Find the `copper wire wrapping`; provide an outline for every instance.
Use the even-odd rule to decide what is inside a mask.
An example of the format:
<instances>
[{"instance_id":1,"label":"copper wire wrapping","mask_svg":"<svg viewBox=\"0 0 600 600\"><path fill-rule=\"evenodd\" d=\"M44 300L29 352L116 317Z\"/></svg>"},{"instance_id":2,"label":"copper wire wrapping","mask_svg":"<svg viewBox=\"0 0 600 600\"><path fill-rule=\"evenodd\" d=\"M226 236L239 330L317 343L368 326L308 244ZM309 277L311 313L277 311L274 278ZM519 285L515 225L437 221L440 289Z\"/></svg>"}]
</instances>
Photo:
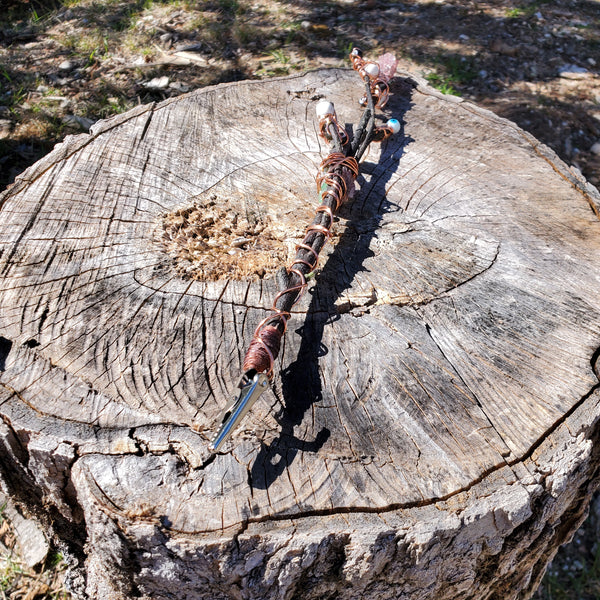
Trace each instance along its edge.
<instances>
[{"instance_id":1,"label":"copper wire wrapping","mask_svg":"<svg viewBox=\"0 0 600 600\"><path fill-rule=\"evenodd\" d=\"M323 198L327 194L335 198L337 202L334 211L337 211L347 196L347 189L346 182L340 169L345 166L351 173L354 180L359 174L359 167L355 158L351 156L346 156L342 153L332 152L323 160L320 166L319 173L316 179L317 189ZM327 187L326 193L321 189L324 183Z\"/></svg>"},{"instance_id":2,"label":"copper wire wrapping","mask_svg":"<svg viewBox=\"0 0 600 600\"><path fill-rule=\"evenodd\" d=\"M296 245L296 257L287 270L287 274L295 276L297 283L289 286L277 294L271 307L272 314L266 317L257 327L244 359L243 368L245 372L252 370L259 372L266 372L271 378L275 359L279 352L282 337L286 331L291 309L299 302L307 287L307 278L317 267L319 254L312 246L315 235L323 235L326 239L330 239L334 213L347 198L348 188L344 174L346 168L352 180L358 176L359 170L358 161L352 156L346 156L342 153L332 152L322 161L317 178L317 184L322 204L315 210L316 214L324 213L329 217L326 224L313 223L307 227L303 240ZM283 310L278 306L279 300L290 294L296 294L289 310ZM311 253L315 259L312 263L299 255L303 251ZM296 265L303 265L310 270L307 276ZM333 209L323 202L328 197L334 205Z\"/></svg>"},{"instance_id":3,"label":"copper wire wrapping","mask_svg":"<svg viewBox=\"0 0 600 600\"><path fill-rule=\"evenodd\" d=\"M389 126L385 125L375 129L373 136L373 142L381 142L390 137L395 133Z\"/></svg>"},{"instance_id":4,"label":"copper wire wrapping","mask_svg":"<svg viewBox=\"0 0 600 600\"><path fill-rule=\"evenodd\" d=\"M331 139L331 135L329 133L329 126L333 124L335 126L342 145L345 145L348 141L348 136L345 130L339 123L335 114L329 114L320 120L319 125L319 136L328 141Z\"/></svg>"},{"instance_id":5,"label":"copper wire wrapping","mask_svg":"<svg viewBox=\"0 0 600 600\"><path fill-rule=\"evenodd\" d=\"M389 98L389 87L386 81L380 77L370 75L366 70L367 65L376 65L379 73L379 64L372 61L365 61L359 53L353 51L350 55L350 58L354 71L355 69L364 81L369 81L371 93L374 99L374 106L377 108L383 108L386 104ZM367 98L362 99L361 104L365 103Z\"/></svg>"},{"instance_id":6,"label":"copper wire wrapping","mask_svg":"<svg viewBox=\"0 0 600 600\"><path fill-rule=\"evenodd\" d=\"M377 108L383 108L387 104L389 97L389 86L386 82L381 79L379 79L372 84L371 89L373 95L376 99L375 106Z\"/></svg>"},{"instance_id":7,"label":"copper wire wrapping","mask_svg":"<svg viewBox=\"0 0 600 600\"><path fill-rule=\"evenodd\" d=\"M352 141L338 122L333 103L324 99L315 106L319 124L319 133L331 146L332 151L321 163L316 180L320 204L317 208L312 222L306 229L302 241L296 245L294 259L290 266L277 271L278 287L281 291L276 295L269 313L257 326L243 361L244 372L238 385L239 393L224 411L219 429L210 446L212 452L217 452L259 397L267 388L269 379L273 377L274 363L280 352L281 342L293 309L307 289L308 279L317 268L320 253L330 236L335 213L345 201L353 196L355 187L354 182L359 173L358 161L363 158L374 138L386 139L391 133L399 133L402 124L396 119L389 119L384 127L377 128L375 124L375 106L383 106L387 100L388 92L387 82L395 71L397 61L392 54L383 54L378 63L363 61L360 49L353 48L350 59L363 80L365 109L355 130Z\"/></svg>"},{"instance_id":8,"label":"copper wire wrapping","mask_svg":"<svg viewBox=\"0 0 600 600\"><path fill-rule=\"evenodd\" d=\"M261 323L257 329L249 346L244 360L243 367L244 372L254 369L258 372L266 372L271 377L274 360L274 356L278 353L283 333L277 327Z\"/></svg>"}]
</instances>

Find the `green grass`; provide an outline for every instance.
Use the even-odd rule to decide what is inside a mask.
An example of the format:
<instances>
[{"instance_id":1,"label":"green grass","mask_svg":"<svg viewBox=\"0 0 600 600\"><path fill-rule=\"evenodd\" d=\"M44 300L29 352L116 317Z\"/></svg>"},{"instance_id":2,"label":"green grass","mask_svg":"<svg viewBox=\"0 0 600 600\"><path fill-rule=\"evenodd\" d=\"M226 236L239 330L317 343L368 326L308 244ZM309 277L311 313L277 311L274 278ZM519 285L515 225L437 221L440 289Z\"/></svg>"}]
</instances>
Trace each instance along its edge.
<instances>
[{"instance_id":1,"label":"green grass","mask_svg":"<svg viewBox=\"0 0 600 600\"><path fill-rule=\"evenodd\" d=\"M440 91L444 94L460 96L460 93L456 91L450 82L443 77L436 73L431 73L426 75L426 79L430 84L431 86Z\"/></svg>"},{"instance_id":2,"label":"green grass","mask_svg":"<svg viewBox=\"0 0 600 600\"><path fill-rule=\"evenodd\" d=\"M531 3L521 6L510 8L505 9L505 17L510 19L529 18L539 11L542 5L547 4L553 0L537 0Z\"/></svg>"},{"instance_id":3,"label":"green grass","mask_svg":"<svg viewBox=\"0 0 600 600\"><path fill-rule=\"evenodd\" d=\"M5 565L0 571L0 592L4 594L11 591L14 586L15 580L21 577L24 573L21 563L15 560L12 555L4 557Z\"/></svg>"},{"instance_id":4,"label":"green grass","mask_svg":"<svg viewBox=\"0 0 600 600\"><path fill-rule=\"evenodd\" d=\"M240 4L238 0L219 0L218 3L220 7L223 11L235 14L237 13L240 7Z\"/></svg>"},{"instance_id":5,"label":"green grass","mask_svg":"<svg viewBox=\"0 0 600 600\"><path fill-rule=\"evenodd\" d=\"M94 120L107 118L111 116L125 112L135 106L134 102L121 95L109 95L108 93L99 91L95 94L93 98L88 101L83 109L79 112L80 116L86 117Z\"/></svg>"},{"instance_id":6,"label":"green grass","mask_svg":"<svg viewBox=\"0 0 600 600\"><path fill-rule=\"evenodd\" d=\"M10 83L12 83L12 79L10 75L6 69L1 65L0 66L0 74Z\"/></svg>"},{"instance_id":7,"label":"green grass","mask_svg":"<svg viewBox=\"0 0 600 600\"><path fill-rule=\"evenodd\" d=\"M274 49L276 50L271 50L269 53L275 60L281 64L286 65L290 62L290 57L284 53L284 51L280 49Z\"/></svg>"},{"instance_id":8,"label":"green grass","mask_svg":"<svg viewBox=\"0 0 600 600\"><path fill-rule=\"evenodd\" d=\"M525 13L524 9L517 7L515 8L507 9L504 15L508 18L514 19L519 18L525 15Z\"/></svg>"},{"instance_id":9,"label":"green grass","mask_svg":"<svg viewBox=\"0 0 600 600\"><path fill-rule=\"evenodd\" d=\"M356 43L349 41L344 38L339 38L337 41L337 53L340 58L345 58L349 64L350 62L349 55Z\"/></svg>"},{"instance_id":10,"label":"green grass","mask_svg":"<svg viewBox=\"0 0 600 600\"><path fill-rule=\"evenodd\" d=\"M597 600L600 596L600 543L589 561L582 559L576 566L581 568L574 569L570 564L568 569L562 569L562 564L555 569L550 569L543 579L540 591L542 600Z\"/></svg>"},{"instance_id":11,"label":"green grass","mask_svg":"<svg viewBox=\"0 0 600 600\"><path fill-rule=\"evenodd\" d=\"M435 62L436 66L436 71L426 75L426 80L435 88L445 94L461 96L457 88L468 84L477 77L474 59L466 57L454 55L447 55L438 57Z\"/></svg>"}]
</instances>

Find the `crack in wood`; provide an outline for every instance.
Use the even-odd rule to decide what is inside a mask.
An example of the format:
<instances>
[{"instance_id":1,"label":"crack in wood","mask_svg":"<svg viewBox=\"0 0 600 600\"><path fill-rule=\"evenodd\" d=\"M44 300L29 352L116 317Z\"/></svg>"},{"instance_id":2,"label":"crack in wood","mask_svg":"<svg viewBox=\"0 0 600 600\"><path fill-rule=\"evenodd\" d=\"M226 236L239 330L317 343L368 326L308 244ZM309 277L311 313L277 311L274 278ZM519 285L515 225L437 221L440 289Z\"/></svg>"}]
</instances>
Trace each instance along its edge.
<instances>
[{"instance_id":1,"label":"crack in wood","mask_svg":"<svg viewBox=\"0 0 600 600\"><path fill-rule=\"evenodd\" d=\"M334 100L350 116L359 110L347 101L347 75L318 73L279 82L246 83L193 94L120 120L127 135L122 145L113 124L97 126L86 140L70 140L1 197L6 239L1 256L4 261L46 185L55 184L51 205L44 205L6 267L0 318L0 378L32 405L0 385L5 448L16 435L24 451L9 450L17 472L27 448L35 449L37 460L59 448L67 459L39 461L39 487L65 498L69 492L58 471L74 451L72 482L87 511L86 531L92 541L113 535L109 520L118 523L131 549L152 554L154 544L170 546L138 564L205 569L203 548L222 556L231 533L237 535L239 562L253 545L275 549L290 524L303 531L275 561L273 581L290 566L313 577L303 552L325 565L328 549L343 584L359 590L357 573L366 572L380 521L371 530L369 514L406 533L406 542L389 550L395 568L435 564L429 546L486 542L488 525L497 548L507 555L480 566L486 583L495 570L510 563L512 549L502 545L518 517L511 516L511 478L523 482L526 509L537 494L559 493L582 473L556 474L562 455L597 446L597 414L600 389L598 327L587 322L598 306L592 267L597 253L596 226L577 183L541 149L525 144L503 121L451 104L444 98L406 97L392 107L404 115L412 141L401 150L375 168L364 163L363 197L345 208L352 226L340 236L341 252L331 254L310 307L297 312L307 317L301 336L289 336L271 405L259 406L230 454L208 455L205 434L230 381L229 368L242 362L240 348L262 315L272 284L211 286L178 281L164 265L150 239L162 214L179 208L221 176L221 186L239 183L241 209L297 220L285 203L298 207L304 198L284 191L304 186L317 156L311 100L286 94L306 84L345 86ZM253 90L268 104L257 128L241 118L219 130L219 139L250 139L248 148L215 149L210 125L186 126L222 104L228 89L232 103ZM217 580L260 587L265 580L253 557L239 569L233 560L215 571ZM282 133L267 157L263 149L265 122ZM360 320L336 312L332 300L345 294ZM332 542L322 530L338 522L352 537ZM272 198L248 198L264 173ZM510 456L501 445L521 423L523 427ZM72 199L73 214L60 226L57 207ZM540 504L526 527L532 529L549 515ZM442 542L428 519L437 525L452 521ZM191 414L202 430L198 436L186 427ZM89 543L90 562L104 551ZM468 552L486 561L492 550ZM166 147L149 141L175 143L161 162ZM195 140L213 145L204 154ZM248 167L246 155L264 160ZM584 453L577 469L589 468ZM142 504L152 498L152 515Z\"/></svg>"},{"instance_id":2,"label":"crack in wood","mask_svg":"<svg viewBox=\"0 0 600 600\"><path fill-rule=\"evenodd\" d=\"M497 429L493 423L484 406L474 391L468 384L461 375L459 369L455 366L439 344L435 337L429 324L425 322L425 329L429 337L434 343L443 357L451 367L453 371L459 379L464 388L469 391L477 405L485 416L489 424L489 427L495 431L498 436L506 446L507 450L502 450L499 448L495 449L502 457L507 458L511 455L506 441L503 437L502 432Z\"/></svg>"}]
</instances>

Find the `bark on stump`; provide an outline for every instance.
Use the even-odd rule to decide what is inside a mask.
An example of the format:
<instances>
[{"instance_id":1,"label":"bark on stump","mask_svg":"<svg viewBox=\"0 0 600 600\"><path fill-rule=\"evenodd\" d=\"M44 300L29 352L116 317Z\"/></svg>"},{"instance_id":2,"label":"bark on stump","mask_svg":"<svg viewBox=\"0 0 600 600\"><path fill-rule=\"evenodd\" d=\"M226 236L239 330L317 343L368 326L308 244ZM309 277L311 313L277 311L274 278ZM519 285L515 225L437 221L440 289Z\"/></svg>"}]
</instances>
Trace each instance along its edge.
<instances>
[{"instance_id":1,"label":"bark on stump","mask_svg":"<svg viewBox=\"0 0 600 600\"><path fill-rule=\"evenodd\" d=\"M214 426L238 379L245 347L276 293L275 279L259 267L293 248L315 208L314 175L327 150L318 139L314 105L323 95L334 102L342 122L358 123L361 85L352 71L328 69L282 79L217 86L96 123L90 135L71 137L26 172L1 198L0 397L3 484L13 499L33 513L68 556L73 585L82 598L221 599L510 599L530 596L546 565L583 519L598 470L599 400L596 361L600 344L600 251L599 194L546 148L515 125L469 103L440 94L405 73L394 80L386 115L404 121L403 134L372 148L362 168L358 195L342 212L320 274L291 321L271 393L262 397L224 452L213 458L206 449ZM240 264L250 268L211 281L215 265L223 272Z\"/></svg>"}]
</instances>

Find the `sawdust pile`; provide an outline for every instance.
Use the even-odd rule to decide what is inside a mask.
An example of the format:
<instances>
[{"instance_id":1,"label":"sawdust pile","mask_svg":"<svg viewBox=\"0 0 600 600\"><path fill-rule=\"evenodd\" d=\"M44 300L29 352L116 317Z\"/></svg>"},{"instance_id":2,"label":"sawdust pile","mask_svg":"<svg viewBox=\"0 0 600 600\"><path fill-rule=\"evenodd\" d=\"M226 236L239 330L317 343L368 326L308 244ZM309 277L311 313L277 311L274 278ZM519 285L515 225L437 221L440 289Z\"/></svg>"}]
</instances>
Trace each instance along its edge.
<instances>
[{"instance_id":1,"label":"sawdust pile","mask_svg":"<svg viewBox=\"0 0 600 600\"><path fill-rule=\"evenodd\" d=\"M266 216L258 217L254 215L247 217L227 209L227 203L219 202L214 198L203 203L177 210L164 216L162 223L162 241L168 254L173 258L177 273L184 278L205 281L232 280L230 279L252 281L267 277L288 261L288 251L284 243L282 233L274 230L270 219Z\"/></svg>"}]
</instances>

